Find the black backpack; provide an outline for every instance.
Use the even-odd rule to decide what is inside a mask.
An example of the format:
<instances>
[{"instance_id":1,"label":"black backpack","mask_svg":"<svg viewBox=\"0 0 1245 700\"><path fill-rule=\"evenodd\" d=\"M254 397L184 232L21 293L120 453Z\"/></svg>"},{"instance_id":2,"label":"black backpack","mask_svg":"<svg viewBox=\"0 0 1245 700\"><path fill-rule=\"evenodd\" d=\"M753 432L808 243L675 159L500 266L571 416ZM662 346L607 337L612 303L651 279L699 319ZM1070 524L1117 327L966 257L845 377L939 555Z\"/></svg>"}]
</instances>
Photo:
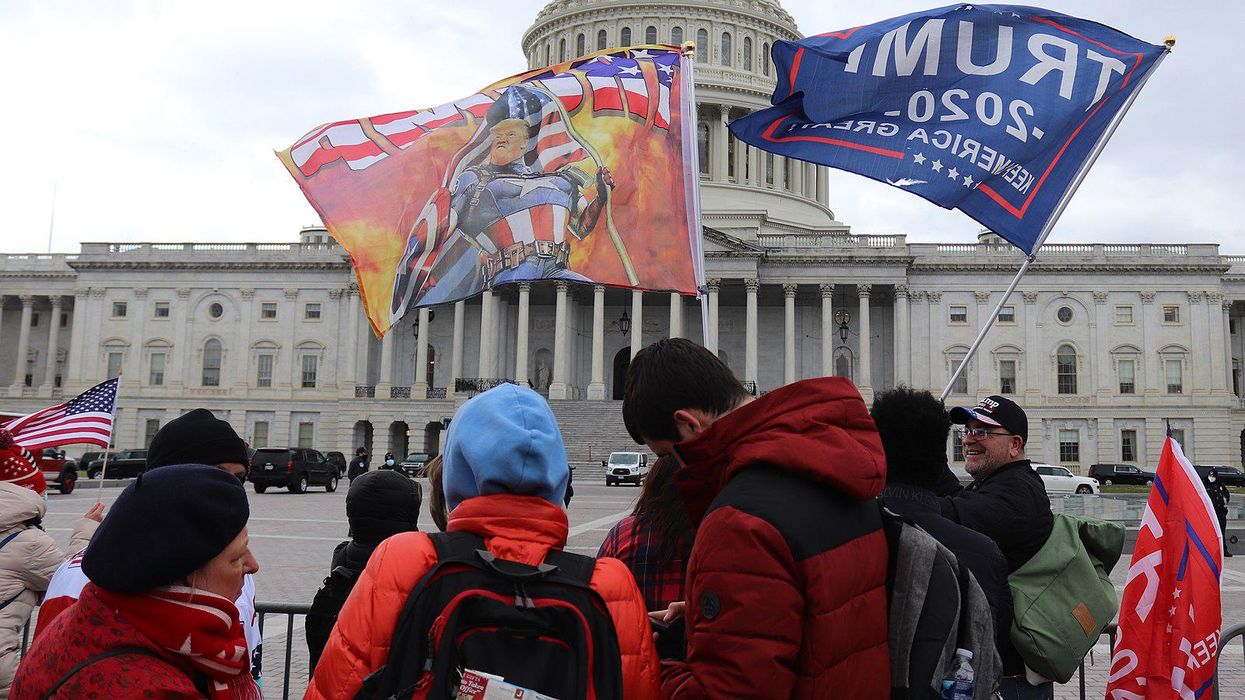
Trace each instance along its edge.
<instances>
[{"instance_id":1,"label":"black backpack","mask_svg":"<svg viewBox=\"0 0 1245 700\"><path fill-rule=\"evenodd\" d=\"M551 549L543 563L535 567L500 559L487 550L480 535L463 532L429 534L439 561L413 588L397 620L387 663L365 679L358 698L454 697L463 671L468 669L499 676L509 683L563 700L623 698L620 651L613 622L602 598L589 587L596 559Z\"/></svg>"},{"instance_id":2,"label":"black backpack","mask_svg":"<svg viewBox=\"0 0 1245 700\"><path fill-rule=\"evenodd\" d=\"M316 592L310 609L305 617L305 630L309 653L310 670L314 671L339 614L354 586L361 572L340 564L332 570L329 576L324 579L322 587Z\"/></svg>"}]
</instances>

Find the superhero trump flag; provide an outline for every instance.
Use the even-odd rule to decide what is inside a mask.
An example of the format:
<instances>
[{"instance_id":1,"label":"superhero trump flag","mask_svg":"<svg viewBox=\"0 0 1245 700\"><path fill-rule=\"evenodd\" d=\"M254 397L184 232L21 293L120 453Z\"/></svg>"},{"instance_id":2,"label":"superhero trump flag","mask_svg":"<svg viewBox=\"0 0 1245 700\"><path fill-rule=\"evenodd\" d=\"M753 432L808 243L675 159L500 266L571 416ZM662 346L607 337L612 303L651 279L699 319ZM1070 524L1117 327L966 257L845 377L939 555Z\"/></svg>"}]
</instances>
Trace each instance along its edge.
<instances>
[{"instance_id":1,"label":"superhero trump flag","mask_svg":"<svg viewBox=\"0 0 1245 700\"><path fill-rule=\"evenodd\" d=\"M1041 9L1022 6L965 4L916 13L857 28L775 43L772 51L778 80L771 106L735 121L730 128L737 137L764 150L857 173L919 195L945 208L958 208L1030 255L1036 250L1125 107L1166 52L1166 47L1151 45L1103 25Z\"/></svg>"},{"instance_id":2,"label":"superhero trump flag","mask_svg":"<svg viewBox=\"0 0 1245 700\"><path fill-rule=\"evenodd\" d=\"M1200 478L1174 439L1167 437L1132 555L1120 607L1118 631L1105 698L1113 700L1209 698L1215 674L1220 641L1223 534Z\"/></svg>"},{"instance_id":3,"label":"superhero trump flag","mask_svg":"<svg viewBox=\"0 0 1245 700\"><path fill-rule=\"evenodd\" d=\"M338 122L316 128L278 155L333 235L352 256L369 321L381 335L410 308L455 302L499 285L547 279L697 295L702 278L695 170L690 66L677 48L649 46L604 51L502 80L467 97L439 107Z\"/></svg>"}]
</instances>

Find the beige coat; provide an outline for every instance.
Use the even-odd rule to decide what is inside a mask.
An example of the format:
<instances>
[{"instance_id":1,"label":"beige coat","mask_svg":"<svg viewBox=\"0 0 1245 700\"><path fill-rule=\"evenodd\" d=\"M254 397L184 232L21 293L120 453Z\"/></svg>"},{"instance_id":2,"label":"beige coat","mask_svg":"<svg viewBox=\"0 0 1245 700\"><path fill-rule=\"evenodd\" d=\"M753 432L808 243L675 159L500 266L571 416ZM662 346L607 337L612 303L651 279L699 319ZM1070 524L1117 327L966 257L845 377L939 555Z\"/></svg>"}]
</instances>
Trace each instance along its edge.
<instances>
[{"instance_id":1,"label":"beige coat","mask_svg":"<svg viewBox=\"0 0 1245 700\"><path fill-rule=\"evenodd\" d=\"M54 572L67 556L48 533L28 523L42 518L46 513L45 498L32 490L6 483L0 483L0 542L16 535L0 548L0 617L0 699L6 699L18 664L22 630L45 591ZM86 547L98 523L82 517L75 524L70 544L70 555Z\"/></svg>"}]
</instances>

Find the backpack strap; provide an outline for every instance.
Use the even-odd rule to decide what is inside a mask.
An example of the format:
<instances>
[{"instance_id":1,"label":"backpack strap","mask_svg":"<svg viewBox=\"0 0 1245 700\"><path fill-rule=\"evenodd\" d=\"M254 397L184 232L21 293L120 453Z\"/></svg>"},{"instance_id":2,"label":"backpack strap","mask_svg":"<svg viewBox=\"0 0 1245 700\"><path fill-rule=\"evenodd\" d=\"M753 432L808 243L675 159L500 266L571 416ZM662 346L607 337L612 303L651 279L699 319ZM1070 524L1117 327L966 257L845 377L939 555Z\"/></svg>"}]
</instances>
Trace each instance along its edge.
<instances>
[{"instance_id":1,"label":"backpack strap","mask_svg":"<svg viewBox=\"0 0 1245 700\"><path fill-rule=\"evenodd\" d=\"M5 546L24 531L24 528L12 534L0 541L0 550Z\"/></svg>"},{"instance_id":2,"label":"backpack strap","mask_svg":"<svg viewBox=\"0 0 1245 700\"><path fill-rule=\"evenodd\" d=\"M134 646L123 646L110 649L90 657L74 666L66 673L47 691L41 696L41 700L48 700L54 696L64 684L84 668L96 662L112 657L124 655L142 655L149 656L163 660L157 653L147 648Z\"/></svg>"}]
</instances>

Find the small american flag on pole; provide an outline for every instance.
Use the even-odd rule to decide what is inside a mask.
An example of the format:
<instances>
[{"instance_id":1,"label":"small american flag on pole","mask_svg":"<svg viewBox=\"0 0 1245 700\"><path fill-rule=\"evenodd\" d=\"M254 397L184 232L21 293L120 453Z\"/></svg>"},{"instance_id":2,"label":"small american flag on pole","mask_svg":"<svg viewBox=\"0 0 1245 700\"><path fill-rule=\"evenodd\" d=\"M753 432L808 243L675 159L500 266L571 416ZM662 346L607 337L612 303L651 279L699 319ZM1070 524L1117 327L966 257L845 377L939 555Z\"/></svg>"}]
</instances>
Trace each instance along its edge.
<instances>
[{"instance_id":1,"label":"small american flag on pole","mask_svg":"<svg viewBox=\"0 0 1245 700\"><path fill-rule=\"evenodd\" d=\"M85 443L106 447L110 442L116 407L116 398L120 380L119 376L99 384L68 401L7 422L3 425L12 433L15 442L29 450L33 450L75 443Z\"/></svg>"}]
</instances>

